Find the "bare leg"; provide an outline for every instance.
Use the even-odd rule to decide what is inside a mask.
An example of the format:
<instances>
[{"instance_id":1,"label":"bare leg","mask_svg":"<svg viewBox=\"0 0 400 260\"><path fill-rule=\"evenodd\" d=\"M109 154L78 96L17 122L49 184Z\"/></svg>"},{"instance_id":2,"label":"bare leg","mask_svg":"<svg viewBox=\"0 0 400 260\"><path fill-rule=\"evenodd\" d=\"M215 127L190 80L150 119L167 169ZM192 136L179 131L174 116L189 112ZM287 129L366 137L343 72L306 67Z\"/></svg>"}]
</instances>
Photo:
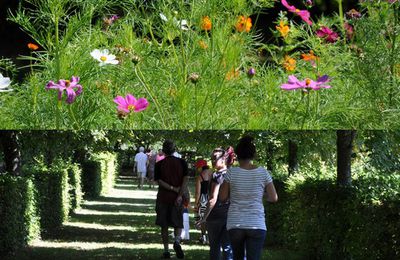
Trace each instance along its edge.
<instances>
[{"instance_id":1,"label":"bare leg","mask_svg":"<svg viewBox=\"0 0 400 260\"><path fill-rule=\"evenodd\" d=\"M161 234L164 247L164 251L167 252L169 251L169 243L168 239L169 241L168 234L168 227L162 227L161 230Z\"/></svg>"}]
</instances>

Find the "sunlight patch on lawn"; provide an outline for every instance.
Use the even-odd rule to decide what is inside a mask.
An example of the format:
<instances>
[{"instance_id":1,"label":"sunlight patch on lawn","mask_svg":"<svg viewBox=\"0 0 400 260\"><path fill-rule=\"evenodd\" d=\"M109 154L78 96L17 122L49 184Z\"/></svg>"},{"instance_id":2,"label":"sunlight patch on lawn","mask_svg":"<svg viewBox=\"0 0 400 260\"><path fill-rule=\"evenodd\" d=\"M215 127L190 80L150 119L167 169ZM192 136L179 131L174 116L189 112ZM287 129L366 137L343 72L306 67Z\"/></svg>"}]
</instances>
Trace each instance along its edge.
<instances>
[{"instance_id":1,"label":"sunlight patch on lawn","mask_svg":"<svg viewBox=\"0 0 400 260\"><path fill-rule=\"evenodd\" d=\"M92 250L109 248L126 249L155 249L162 250L164 246L160 243L145 243L139 244L125 243L111 242L107 243L93 242L60 242L53 240L47 240L45 241L37 241L31 246L37 248L56 248L84 250ZM182 245L182 249L185 251L196 250L201 250L208 251L210 247L201 245Z\"/></svg>"},{"instance_id":2,"label":"sunlight patch on lawn","mask_svg":"<svg viewBox=\"0 0 400 260\"><path fill-rule=\"evenodd\" d=\"M121 198L125 198L144 199L150 199L155 200L157 196L157 190L128 190L114 189L110 192L109 197Z\"/></svg>"},{"instance_id":3,"label":"sunlight patch on lawn","mask_svg":"<svg viewBox=\"0 0 400 260\"><path fill-rule=\"evenodd\" d=\"M152 217L156 216L156 213L150 213L136 212L122 211L116 212L102 211L83 209L79 209L81 210L77 210L76 213L82 215L106 215L125 216L145 216Z\"/></svg>"},{"instance_id":4,"label":"sunlight patch on lawn","mask_svg":"<svg viewBox=\"0 0 400 260\"><path fill-rule=\"evenodd\" d=\"M114 206L130 206L147 207L153 207L154 205L154 204L136 203L118 202L112 202L94 201L86 201L85 200L84 205L95 206L99 205L100 206L108 206L106 205Z\"/></svg>"},{"instance_id":5,"label":"sunlight patch on lawn","mask_svg":"<svg viewBox=\"0 0 400 260\"><path fill-rule=\"evenodd\" d=\"M137 228L130 226L123 226L105 225L93 223L79 222L68 222L63 224L65 225L63 226L70 227L76 227L84 229L93 229L100 230L104 230L126 231L134 231L132 232L138 231L138 228Z\"/></svg>"}]
</instances>

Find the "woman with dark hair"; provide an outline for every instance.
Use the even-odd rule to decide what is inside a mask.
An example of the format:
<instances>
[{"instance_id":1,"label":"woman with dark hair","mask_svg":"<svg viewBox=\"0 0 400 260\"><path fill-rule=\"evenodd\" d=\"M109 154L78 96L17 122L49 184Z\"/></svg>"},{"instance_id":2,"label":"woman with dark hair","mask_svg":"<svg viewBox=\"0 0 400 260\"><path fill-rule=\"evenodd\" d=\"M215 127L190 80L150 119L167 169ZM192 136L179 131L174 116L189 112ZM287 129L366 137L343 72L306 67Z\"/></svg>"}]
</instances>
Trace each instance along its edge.
<instances>
[{"instance_id":1,"label":"woman with dark hair","mask_svg":"<svg viewBox=\"0 0 400 260\"><path fill-rule=\"evenodd\" d=\"M264 207L262 199L265 195L268 202L276 202L278 198L270 173L263 167L254 165L252 161L256 156L256 148L251 137L246 136L240 139L235 149L236 156L239 162L239 167L233 167L228 170L225 176L225 181L221 188L220 195L220 200L230 200L230 205L227 220L227 226L235 260L244 259L245 253L248 260L255 260L260 259L266 234L266 227Z\"/></svg>"},{"instance_id":2,"label":"woman with dark hair","mask_svg":"<svg viewBox=\"0 0 400 260\"><path fill-rule=\"evenodd\" d=\"M212 164L215 171L212 176L211 185L210 198L208 202L206 211L203 218L197 223L198 226L205 223L208 232L210 248L209 258L212 260L217 260L221 259L228 260L232 259L232 250L226 226L227 216L229 205L229 200L222 201L219 197L219 191L221 186L224 181L227 170L233 163L235 158L235 155L231 146L227 150L220 148L215 148L211 156ZM221 248L222 250L222 259L221 256Z\"/></svg>"},{"instance_id":3,"label":"woman with dark hair","mask_svg":"<svg viewBox=\"0 0 400 260\"><path fill-rule=\"evenodd\" d=\"M196 179L195 194L195 206L194 210L196 215L195 216L195 221L199 221L200 219L204 218L204 214L206 210L209 198L208 194L209 192L210 181L212 176L212 172L204 159L199 159L195 164L196 172L199 173ZM200 227L201 233L200 242L204 244L208 244L208 239L206 233L206 229L204 225Z\"/></svg>"}]
</instances>

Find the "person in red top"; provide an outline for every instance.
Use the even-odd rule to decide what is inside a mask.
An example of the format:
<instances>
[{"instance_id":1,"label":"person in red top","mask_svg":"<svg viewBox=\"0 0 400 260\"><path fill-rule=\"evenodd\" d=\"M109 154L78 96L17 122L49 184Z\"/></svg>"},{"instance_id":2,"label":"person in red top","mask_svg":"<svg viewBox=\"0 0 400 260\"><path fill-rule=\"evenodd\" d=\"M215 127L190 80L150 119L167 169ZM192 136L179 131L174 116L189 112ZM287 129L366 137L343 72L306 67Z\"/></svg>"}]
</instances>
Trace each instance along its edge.
<instances>
[{"instance_id":1,"label":"person in red top","mask_svg":"<svg viewBox=\"0 0 400 260\"><path fill-rule=\"evenodd\" d=\"M170 258L168 235L168 227L173 227L174 229L175 240L173 246L176 256L180 259L185 258L180 244L181 240L181 234L183 226L183 201L182 196L187 188L188 174L188 166L185 160L172 156L175 151L175 145L171 140L166 140L163 144L163 151L165 155L165 158L155 164L154 180L157 181L159 185L156 202L156 211L157 215L155 224L161 227L161 233L164 249L163 258Z\"/></svg>"}]
</instances>

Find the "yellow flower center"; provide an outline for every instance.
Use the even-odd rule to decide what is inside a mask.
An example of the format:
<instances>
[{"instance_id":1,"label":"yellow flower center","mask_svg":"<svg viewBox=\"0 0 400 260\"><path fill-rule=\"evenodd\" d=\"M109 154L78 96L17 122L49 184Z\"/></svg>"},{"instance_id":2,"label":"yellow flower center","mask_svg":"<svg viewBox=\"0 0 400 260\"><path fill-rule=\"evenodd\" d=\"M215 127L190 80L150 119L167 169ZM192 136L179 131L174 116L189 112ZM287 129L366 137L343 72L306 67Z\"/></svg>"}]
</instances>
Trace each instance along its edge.
<instances>
[{"instance_id":1,"label":"yellow flower center","mask_svg":"<svg viewBox=\"0 0 400 260\"><path fill-rule=\"evenodd\" d=\"M311 80L307 78L305 81L307 86L311 84Z\"/></svg>"},{"instance_id":2,"label":"yellow flower center","mask_svg":"<svg viewBox=\"0 0 400 260\"><path fill-rule=\"evenodd\" d=\"M133 111L135 110L135 106L133 105L129 105L128 108L128 110Z\"/></svg>"},{"instance_id":3,"label":"yellow flower center","mask_svg":"<svg viewBox=\"0 0 400 260\"><path fill-rule=\"evenodd\" d=\"M105 62L107 59L107 57L105 56L101 56L100 59L101 61Z\"/></svg>"},{"instance_id":4,"label":"yellow flower center","mask_svg":"<svg viewBox=\"0 0 400 260\"><path fill-rule=\"evenodd\" d=\"M70 85L70 80L65 80L65 83L68 88Z\"/></svg>"},{"instance_id":5,"label":"yellow flower center","mask_svg":"<svg viewBox=\"0 0 400 260\"><path fill-rule=\"evenodd\" d=\"M298 13L301 11L298 9L296 9L295 12Z\"/></svg>"}]
</instances>

